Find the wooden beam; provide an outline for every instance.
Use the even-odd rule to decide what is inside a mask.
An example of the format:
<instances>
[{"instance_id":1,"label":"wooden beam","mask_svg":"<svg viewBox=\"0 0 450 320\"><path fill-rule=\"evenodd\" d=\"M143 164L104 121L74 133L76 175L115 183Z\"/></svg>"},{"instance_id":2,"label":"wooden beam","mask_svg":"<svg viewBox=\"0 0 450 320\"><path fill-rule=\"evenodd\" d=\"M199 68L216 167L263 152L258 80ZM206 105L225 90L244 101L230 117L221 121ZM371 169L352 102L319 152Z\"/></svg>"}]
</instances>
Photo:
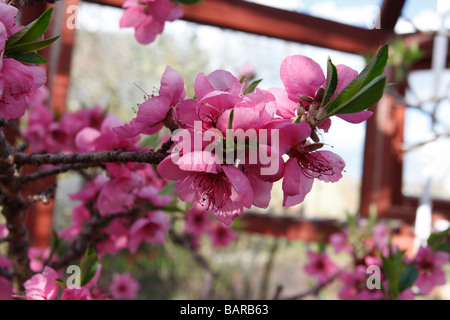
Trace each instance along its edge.
<instances>
[{"instance_id":1,"label":"wooden beam","mask_svg":"<svg viewBox=\"0 0 450 320\"><path fill-rule=\"evenodd\" d=\"M240 0L205 0L198 4L183 6L184 14L183 19L187 21L271 37L352 53L358 53L375 52L384 41L384 32L380 30L369 30L327 20L303 14L257 4ZM118 7L122 6L123 0L86 0L90 2Z\"/></svg>"},{"instance_id":2,"label":"wooden beam","mask_svg":"<svg viewBox=\"0 0 450 320\"><path fill-rule=\"evenodd\" d=\"M383 31L388 35L393 34L395 26L398 20L402 13L403 8L406 0L384 0L381 7L380 14L380 25Z\"/></svg>"},{"instance_id":3,"label":"wooden beam","mask_svg":"<svg viewBox=\"0 0 450 320\"><path fill-rule=\"evenodd\" d=\"M317 241L321 239L325 241L328 241L330 235L340 231L338 221L330 219L304 219L297 217L282 215L264 214L249 212L244 212L239 219L238 227L246 232L262 234L268 236L281 237L290 240Z\"/></svg>"}]
</instances>

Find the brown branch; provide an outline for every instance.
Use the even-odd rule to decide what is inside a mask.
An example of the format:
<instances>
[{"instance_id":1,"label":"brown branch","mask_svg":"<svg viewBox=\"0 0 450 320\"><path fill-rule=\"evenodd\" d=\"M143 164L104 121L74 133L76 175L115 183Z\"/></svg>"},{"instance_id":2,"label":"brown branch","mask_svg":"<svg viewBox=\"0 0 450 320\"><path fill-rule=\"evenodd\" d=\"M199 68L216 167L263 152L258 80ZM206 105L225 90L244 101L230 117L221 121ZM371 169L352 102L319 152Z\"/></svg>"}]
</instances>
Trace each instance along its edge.
<instances>
[{"instance_id":1,"label":"brown branch","mask_svg":"<svg viewBox=\"0 0 450 320\"><path fill-rule=\"evenodd\" d=\"M12 261L14 273L13 280L16 290L23 291L23 284L31 275L31 270L29 266L28 249L29 249L28 232L25 222L25 215L26 205L20 193L20 189L17 184L17 178L16 169L12 162L14 150L7 140L2 130L0 128L0 169L6 178L7 183L0 183L2 203L2 213L6 219L6 223L9 233L8 257Z\"/></svg>"},{"instance_id":2,"label":"brown branch","mask_svg":"<svg viewBox=\"0 0 450 320\"><path fill-rule=\"evenodd\" d=\"M53 184L42 192L38 194L30 196L29 195L26 202L26 206L36 202L41 201L46 205L50 204L49 203L49 198L54 198L54 192L58 184L54 183Z\"/></svg>"},{"instance_id":3,"label":"brown branch","mask_svg":"<svg viewBox=\"0 0 450 320\"><path fill-rule=\"evenodd\" d=\"M28 164L37 166L45 164L59 165L62 164L70 164L81 163L86 165L97 166L107 163L121 163L136 162L154 164L158 164L168 156L168 153L156 151L152 152L134 152L112 151L103 151L99 152L66 154L29 154L19 153L15 154L12 160L13 164L21 165Z\"/></svg>"},{"instance_id":4,"label":"brown branch","mask_svg":"<svg viewBox=\"0 0 450 320\"><path fill-rule=\"evenodd\" d=\"M55 175L73 170L77 170L76 171L93 167L97 167L90 164L76 163L71 164L65 164L61 165L51 168L45 169L26 175L22 176L18 178L18 183L22 185L26 184L30 182L44 178L50 176ZM99 167L102 165L96 165Z\"/></svg>"}]
</instances>

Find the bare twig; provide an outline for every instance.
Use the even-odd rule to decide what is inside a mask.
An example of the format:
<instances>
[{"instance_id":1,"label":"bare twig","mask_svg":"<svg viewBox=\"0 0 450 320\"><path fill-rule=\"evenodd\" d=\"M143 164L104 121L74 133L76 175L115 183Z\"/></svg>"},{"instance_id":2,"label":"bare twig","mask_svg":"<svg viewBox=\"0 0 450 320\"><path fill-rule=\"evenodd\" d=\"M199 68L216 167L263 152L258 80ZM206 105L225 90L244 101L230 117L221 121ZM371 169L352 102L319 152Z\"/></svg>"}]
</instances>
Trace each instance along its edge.
<instances>
[{"instance_id":1,"label":"bare twig","mask_svg":"<svg viewBox=\"0 0 450 320\"><path fill-rule=\"evenodd\" d=\"M283 298L280 300L298 300L306 298L308 296L312 295L316 295L324 288L332 282L338 277L340 273L338 273L332 276L326 281L317 285L309 290L306 291L295 295ZM277 292L277 295L280 296L280 292Z\"/></svg>"},{"instance_id":2,"label":"bare twig","mask_svg":"<svg viewBox=\"0 0 450 320\"><path fill-rule=\"evenodd\" d=\"M18 182L23 185L30 182L44 178L50 176L74 170L76 171L93 167L96 167L90 164L77 163L72 164L67 164L61 165L51 168L45 169L26 175L22 176L18 178ZM102 165L98 165L99 167Z\"/></svg>"}]
</instances>

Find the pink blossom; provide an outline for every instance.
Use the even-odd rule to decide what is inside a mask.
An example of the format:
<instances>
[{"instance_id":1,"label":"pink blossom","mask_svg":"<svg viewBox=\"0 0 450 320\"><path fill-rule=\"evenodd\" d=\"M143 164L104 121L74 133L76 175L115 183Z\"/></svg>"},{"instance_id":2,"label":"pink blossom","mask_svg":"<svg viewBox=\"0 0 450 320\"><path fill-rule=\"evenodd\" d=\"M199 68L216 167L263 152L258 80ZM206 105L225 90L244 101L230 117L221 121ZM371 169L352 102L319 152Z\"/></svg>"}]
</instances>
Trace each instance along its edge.
<instances>
[{"instance_id":1,"label":"pink blossom","mask_svg":"<svg viewBox=\"0 0 450 320\"><path fill-rule=\"evenodd\" d=\"M35 274L28 280L24 284L24 286L27 300L52 300L56 299L59 288L58 284L54 283L58 276L57 272L50 267L46 266L42 273Z\"/></svg>"},{"instance_id":2,"label":"pink blossom","mask_svg":"<svg viewBox=\"0 0 450 320\"><path fill-rule=\"evenodd\" d=\"M44 84L46 80L45 72L43 68L38 66L34 67L29 66L10 58L3 58L2 67L0 70L0 91L1 95L0 102L0 117L7 119L13 119L18 118L24 115L29 96L33 91Z\"/></svg>"},{"instance_id":3,"label":"pink blossom","mask_svg":"<svg viewBox=\"0 0 450 320\"><path fill-rule=\"evenodd\" d=\"M120 149L126 151L134 151L138 149L136 145L140 140L138 137L134 138L122 138L113 131L113 128L120 126L123 124L122 120L109 114L102 122L100 128L96 129L91 127L86 127L78 132L75 138L75 143L79 151L84 152L107 151L116 150Z\"/></svg>"},{"instance_id":4,"label":"pink blossom","mask_svg":"<svg viewBox=\"0 0 450 320\"><path fill-rule=\"evenodd\" d=\"M10 281L3 277L0 277L0 300L13 300L13 297L14 291Z\"/></svg>"},{"instance_id":5,"label":"pink blossom","mask_svg":"<svg viewBox=\"0 0 450 320\"><path fill-rule=\"evenodd\" d=\"M196 205L186 213L185 220L185 231L193 235L198 237L210 229L211 221L207 212L201 205Z\"/></svg>"},{"instance_id":6,"label":"pink blossom","mask_svg":"<svg viewBox=\"0 0 450 320\"><path fill-rule=\"evenodd\" d=\"M447 253L442 251L438 251L434 252L430 247L421 247L418 252L415 261L415 265L419 273L418 277L414 284L419 288L421 294L427 294L431 291L433 287L445 284L445 274L442 268L448 261L449 258Z\"/></svg>"},{"instance_id":7,"label":"pink blossom","mask_svg":"<svg viewBox=\"0 0 450 320\"><path fill-rule=\"evenodd\" d=\"M36 272L40 272L43 268L45 263L49 257L50 253L50 248L48 248L30 247L28 251L28 256L30 260L30 267L32 271Z\"/></svg>"},{"instance_id":8,"label":"pink blossom","mask_svg":"<svg viewBox=\"0 0 450 320\"><path fill-rule=\"evenodd\" d=\"M310 126L306 122L292 123L289 121L274 121L267 124L266 127L280 130L280 154L287 153L290 158L286 163L284 167L284 175L283 186L284 195L283 206L292 206L302 202L311 189L315 178L325 182L337 182L342 176L342 171L345 166L344 161L336 154L330 151L325 151L316 150L324 146L320 143L312 144L305 142L310 134Z\"/></svg>"},{"instance_id":9,"label":"pink blossom","mask_svg":"<svg viewBox=\"0 0 450 320\"><path fill-rule=\"evenodd\" d=\"M74 287L72 288L65 288L63 292L60 299L63 300L92 300L93 298L89 290L83 287Z\"/></svg>"},{"instance_id":10,"label":"pink blossom","mask_svg":"<svg viewBox=\"0 0 450 320\"><path fill-rule=\"evenodd\" d=\"M131 274L126 272L121 274L115 272L112 276L112 281L110 287L109 285L109 290L114 300L133 300L137 298L138 290L139 292L140 287L139 283L131 276Z\"/></svg>"},{"instance_id":11,"label":"pink blossom","mask_svg":"<svg viewBox=\"0 0 450 320\"><path fill-rule=\"evenodd\" d=\"M320 284L321 283L325 283L339 271L338 267L329 259L328 255L324 252L320 253L316 253L308 250L307 255L309 259L309 263L304 266L305 273L316 276Z\"/></svg>"},{"instance_id":12,"label":"pink blossom","mask_svg":"<svg viewBox=\"0 0 450 320\"><path fill-rule=\"evenodd\" d=\"M103 241L97 244L98 256L100 257L107 253L110 254L115 254L129 247L129 222L127 219L117 218L112 220L110 224L101 231L109 236Z\"/></svg>"},{"instance_id":13,"label":"pink blossom","mask_svg":"<svg viewBox=\"0 0 450 320\"><path fill-rule=\"evenodd\" d=\"M240 215L244 207L250 208L253 201L253 192L248 179L242 171L230 165L219 165L220 161L217 156L208 152L200 151L196 151L187 153L177 160L168 157L159 164L157 169L161 176L169 180L176 180L175 190L182 201L198 203L203 206L216 217L216 219L229 226L234 218Z\"/></svg>"},{"instance_id":14,"label":"pink blossom","mask_svg":"<svg viewBox=\"0 0 450 320\"><path fill-rule=\"evenodd\" d=\"M144 242L157 243L161 243L165 241L165 235L166 231L170 229L170 223L166 214L162 211L152 211L147 213L145 217L137 219L132 225L129 230L129 248L132 253L136 252L140 244Z\"/></svg>"},{"instance_id":15,"label":"pink blossom","mask_svg":"<svg viewBox=\"0 0 450 320\"><path fill-rule=\"evenodd\" d=\"M3 239L7 237L9 233L9 232L5 224L0 224L0 239Z\"/></svg>"},{"instance_id":16,"label":"pink blossom","mask_svg":"<svg viewBox=\"0 0 450 320\"><path fill-rule=\"evenodd\" d=\"M72 241L81 231L84 223L90 219L90 214L87 208L83 204L75 207L72 211L72 223L70 227L59 231L58 236L68 241Z\"/></svg>"},{"instance_id":17,"label":"pink blossom","mask_svg":"<svg viewBox=\"0 0 450 320\"><path fill-rule=\"evenodd\" d=\"M347 236L345 233L341 232L338 232L331 234L329 240L330 244L334 247L335 252L350 252L352 251L352 247L348 242Z\"/></svg>"},{"instance_id":18,"label":"pink blossom","mask_svg":"<svg viewBox=\"0 0 450 320\"><path fill-rule=\"evenodd\" d=\"M317 99L316 94L320 88L325 88L326 80L320 65L310 58L302 55L287 56L283 61L280 70L280 75L288 96L294 102L301 102L308 110L309 101ZM350 67L343 65L336 65L338 80L336 91L334 96L339 93L356 77L358 73ZM352 114L336 115L349 123L358 123L367 120L373 113L369 111L363 111ZM293 111L288 112L285 108L291 108L295 105L291 104L286 105L278 104L281 106L280 115L288 116L290 119L293 112L295 115L296 105Z\"/></svg>"},{"instance_id":19,"label":"pink blossom","mask_svg":"<svg viewBox=\"0 0 450 320\"><path fill-rule=\"evenodd\" d=\"M367 267L362 265L357 265L353 272L348 271L344 271L339 275L339 279L343 285L338 294L340 299L345 300L380 300L383 296L381 289L374 289L370 290L367 286Z\"/></svg>"},{"instance_id":20,"label":"pink blossom","mask_svg":"<svg viewBox=\"0 0 450 320\"><path fill-rule=\"evenodd\" d=\"M182 17L183 13L182 8L168 0L125 0L122 6L126 9L120 20L120 28L131 27L135 27L135 36L138 42L142 44L148 44L154 41L158 34L162 33L166 21L173 21Z\"/></svg>"},{"instance_id":21,"label":"pink blossom","mask_svg":"<svg viewBox=\"0 0 450 320\"><path fill-rule=\"evenodd\" d=\"M168 65L162 77L158 96L152 96L140 105L136 117L129 123L124 125L118 126L113 129L116 134L125 138L131 138L141 133L152 134L158 132L162 127L161 123L164 121L172 107L174 107L185 98L184 81L180 73L169 66Z\"/></svg>"},{"instance_id":22,"label":"pink blossom","mask_svg":"<svg viewBox=\"0 0 450 320\"><path fill-rule=\"evenodd\" d=\"M376 248L381 251L386 251L384 250L388 249L389 243L389 233L390 231L388 226L384 222L380 222L375 225L373 232L373 236L374 242Z\"/></svg>"},{"instance_id":23,"label":"pink blossom","mask_svg":"<svg viewBox=\"0 0 450 320\"><path fill-rule=\"evenodd\" d=\"M226 226L221 223L217 223L215 224L214 224L209 233L211 237L212 245L212 246L216 248L219 247L227 247L231 242L237 238L237 234L231 228Z\"/></svg>"}]
</instances>

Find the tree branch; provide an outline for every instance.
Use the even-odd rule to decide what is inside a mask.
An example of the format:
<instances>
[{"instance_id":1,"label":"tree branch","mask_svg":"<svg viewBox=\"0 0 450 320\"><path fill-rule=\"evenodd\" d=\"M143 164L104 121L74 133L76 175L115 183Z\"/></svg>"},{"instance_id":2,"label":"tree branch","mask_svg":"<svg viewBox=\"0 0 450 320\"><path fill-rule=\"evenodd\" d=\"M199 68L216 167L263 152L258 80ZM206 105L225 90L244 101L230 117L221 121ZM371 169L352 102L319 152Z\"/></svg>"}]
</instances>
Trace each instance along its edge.
<instances>
[{"instance_id":1,"label":"tree branch","mask_svg":"<svg viewBox=\"0 0 450 320\"><path fill-rule=\"evenodd\" d=\"M98 166L107 163L121 163L136 162L154 164L158 164L170 154L158 151L152 152L125 152L118 150L120 151L106 151L86 153L62 154L29 154L19 153L15 154L12 160L13 164L21 165L28 164L37 166L45 164L59 165L62 164L81 164L93 166Z\"/></svg>"}]
</instances>

